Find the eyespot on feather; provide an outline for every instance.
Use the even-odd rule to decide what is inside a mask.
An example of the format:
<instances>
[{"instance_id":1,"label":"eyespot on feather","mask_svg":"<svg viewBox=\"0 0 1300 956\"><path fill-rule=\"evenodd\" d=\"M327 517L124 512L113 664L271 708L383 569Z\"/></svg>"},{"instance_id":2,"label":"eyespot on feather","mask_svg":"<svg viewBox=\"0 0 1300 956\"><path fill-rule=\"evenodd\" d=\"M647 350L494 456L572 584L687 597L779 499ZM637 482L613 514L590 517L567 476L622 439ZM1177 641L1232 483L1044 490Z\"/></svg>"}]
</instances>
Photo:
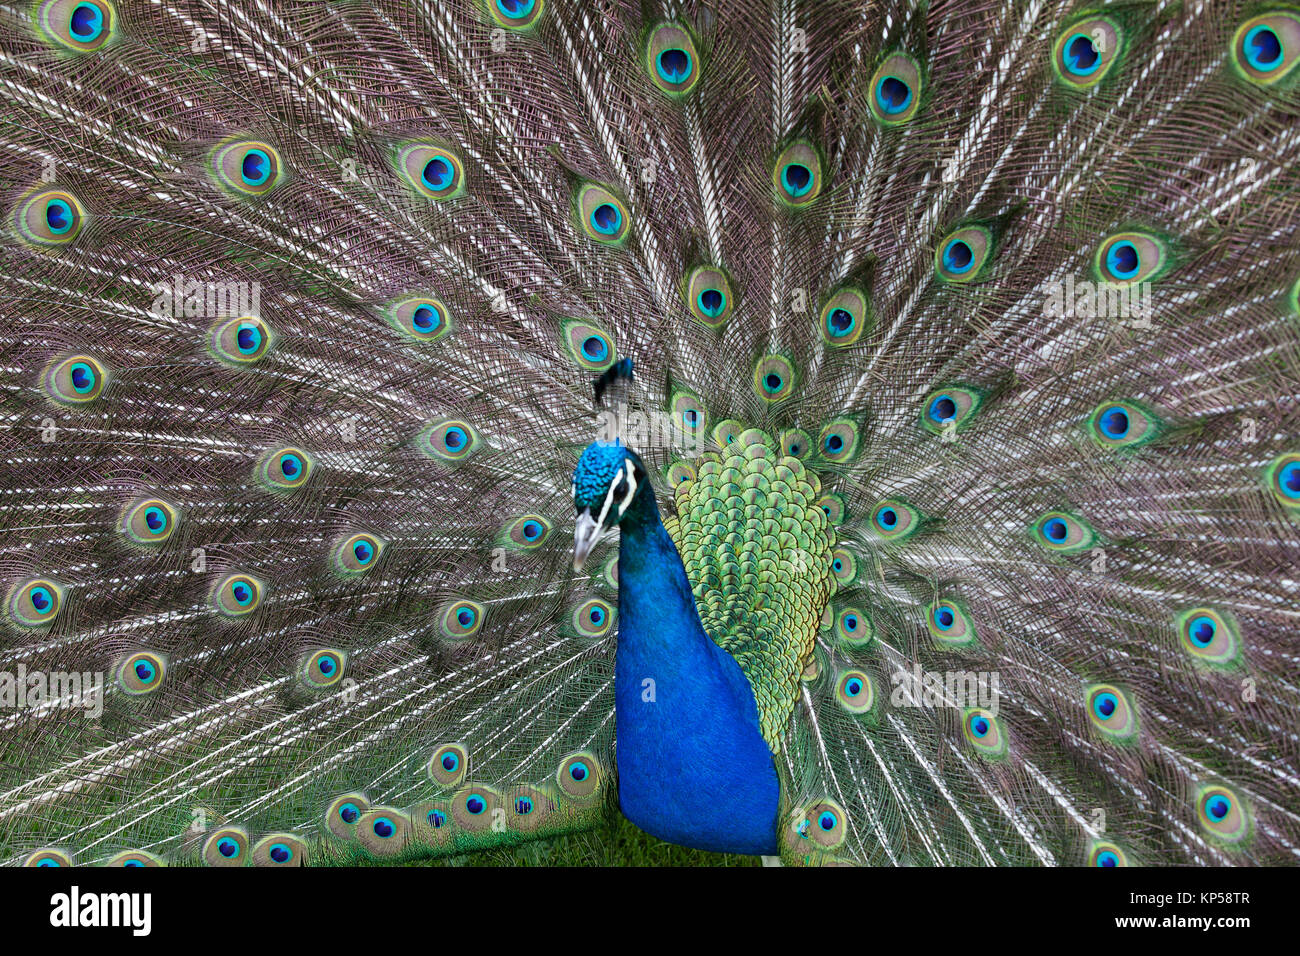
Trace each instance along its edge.
<instances>
[{"instance_id":1,"label":"eyespot on feather","mask_svg":"<svg viewBox=\"0 0 1300 956\"><path fill-rule=\"evenodd\" d=\"M212 173L217 183L231 195L247 198L264 196L273 190L283 179L283 166L279 153L269 144L260 140L236 139L224 142L214 149L210 160Z\"/></svg>"},{"instance_id":2,"label":"eyespot on feather","mask_svg":"<svg viewBox=\"0 0 1300 956\"><path fill-rule=\"evenodd\" d=\"M46 0L35 9L36 28L41 35L64 49L79 53L95 52L113 40L116 32L117 15L114 6L106 0Z\"/></svg>"},{"instance_id":3,"label":"eyespot on feather","mask_svg":"<svg viewBox=\"0 0 1300 956\"><path fill-rule=\"evenodd\" d=\"M1057 78L1064 86L1080 89L1088 89L1100 83L1121 59L1124 51L1125 34L1118 21L1108 16L1091 16L1075 22L1059 33L1052 47L1052 65Z\"/></svg>"},{"instance_id":4,"label":"eyespot on feather","mask_svg":"<svg viewBox=\"0 0 1300 956\"><path fill-rule=\"evenodd\" d=\"M15 585L10 591L6 603L10 619L19 626L31 628L41 627L51 624L60 612L64 599L64 588L52 579L39 577L25 580Z\"/></svg>"},{"instance_id":5,"label":"eyespot on feather","mask_svg":"<svg viewBox=\"0 0 1300 956\"><path fill-rule=\"evenodd\" d=\"M68 245L81 233L87 220L86 212L77 198L70 192L60 189L47 189L33 192L17 204L12 216L12 222L20 238L30 245L50 249Z\"/></svg>"},{"instance_id":6,"label":"eyespot on feather","mask_svg":"<svg viewBox=\"0 0 1300 956\"><path fill-rule=\"evenodd\" d=\"M868 103L872 114L879 123L886 126L898 126L914 118L920 106L923 87L921 72L915 60L905 53L896 52L887 56L871 77Z\"/></svg>"}]
</instances>

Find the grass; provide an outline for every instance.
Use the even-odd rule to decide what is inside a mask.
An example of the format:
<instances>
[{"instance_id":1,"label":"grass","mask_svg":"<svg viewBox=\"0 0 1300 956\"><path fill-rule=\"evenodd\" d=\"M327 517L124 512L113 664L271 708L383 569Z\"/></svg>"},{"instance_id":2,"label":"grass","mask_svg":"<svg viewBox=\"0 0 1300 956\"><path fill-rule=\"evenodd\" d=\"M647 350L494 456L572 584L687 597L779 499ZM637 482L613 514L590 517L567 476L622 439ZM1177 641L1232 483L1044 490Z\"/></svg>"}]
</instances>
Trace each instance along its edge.
<instances>
[{"instance_id":1,"label":"grass","mask_svg":"<svg viewBox=\"0 0 1300 956\"><path fill-rule=\"evenodd\" d=\"M606 867L636 866L659 867L688 866L760 866L760 858L746 855L715 853L689 849L661 841L638 829L619 813L612 813L599 829L548 840L537 841L516 847L448 858L411 862L405 866L528 866L551 867L585 866Z\"/></svg>"}]
</instances>

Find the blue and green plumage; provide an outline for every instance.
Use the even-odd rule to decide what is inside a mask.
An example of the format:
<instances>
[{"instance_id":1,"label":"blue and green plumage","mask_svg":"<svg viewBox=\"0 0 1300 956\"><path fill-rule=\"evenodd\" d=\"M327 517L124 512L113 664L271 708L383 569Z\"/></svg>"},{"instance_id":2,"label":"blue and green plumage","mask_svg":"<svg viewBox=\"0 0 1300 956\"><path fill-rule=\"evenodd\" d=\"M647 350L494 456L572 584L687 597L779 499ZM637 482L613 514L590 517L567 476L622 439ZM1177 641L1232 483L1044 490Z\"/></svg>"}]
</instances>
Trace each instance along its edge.
<instances>
[{"instance_id":1,"label":"blue and green plumage","mask_svg":"<svg viewBox=\"0 0 1300 956\"><path fill-rule=\"evenodd\" d=\"M1127 865L1294 862L1299 850L1293 574L1300 543L1297 101L1300 17L1294 5L897 2L648 3L460 2L228 7L41 0L0 11L6 150L0 155L3 427L0 852L8 862L270 865L448 856L589 831L617 810L662 839L802 863ZM599 521L618 547L589 533L612 488L629 476L637 486ZM103 677L101 709L71 677ZM600 375L606 402L593 416L590 381Z\"/></svg>"}]
</instances>

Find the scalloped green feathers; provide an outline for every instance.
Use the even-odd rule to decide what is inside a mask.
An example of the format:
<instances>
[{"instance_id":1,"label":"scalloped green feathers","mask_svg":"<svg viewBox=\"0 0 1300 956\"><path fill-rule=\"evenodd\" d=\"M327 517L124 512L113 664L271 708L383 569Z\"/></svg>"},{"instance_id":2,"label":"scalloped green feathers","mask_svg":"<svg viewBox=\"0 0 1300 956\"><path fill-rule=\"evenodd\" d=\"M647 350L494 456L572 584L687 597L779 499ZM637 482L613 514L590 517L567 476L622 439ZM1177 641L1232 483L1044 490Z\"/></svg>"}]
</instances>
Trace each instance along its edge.
<instances>
[{"instance_id":1,"label":"scalloped green feathers","mask_svg":"<svg viewBox=\"0 0 1300 956\"><path fill-rule=\"evenodd\" d=\"M781 454L779 445L767 433L735 424L738 430L719 443L721 451L706 453L697 463L696 479L675 486L677 517L664 522L681 555L705 632L738 659L756 693L760 727L769 744L777 748L800 690L798 677L813 647L827 600L836 585L831 570L834 533L819 504L820 482L797 458ZM739 508L729 506L730 489L735 487Z\"/></svg>"}]
</instances>

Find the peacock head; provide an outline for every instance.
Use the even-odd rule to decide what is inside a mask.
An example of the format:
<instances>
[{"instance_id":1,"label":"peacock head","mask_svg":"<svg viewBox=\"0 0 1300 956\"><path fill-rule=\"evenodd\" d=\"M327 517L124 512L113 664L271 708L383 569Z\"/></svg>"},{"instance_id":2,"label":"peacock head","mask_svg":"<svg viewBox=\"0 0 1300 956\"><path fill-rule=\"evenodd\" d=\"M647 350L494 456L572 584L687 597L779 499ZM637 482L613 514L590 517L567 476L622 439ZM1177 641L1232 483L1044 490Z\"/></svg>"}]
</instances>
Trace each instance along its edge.
<instances>
[{"instance_id":1,"label":"peacock head","mask_svg":"<svg viewBox=\"0 0 1300 956\"><path fill-rule=\"evenodd\" d=\"M589 554L601 537L621 521L631 508L638 495L650 487L645 466L637 454L620 442L596 441L583 451L573 476L574 499L576 511L574 570L581 570Z\"/></svg>"}]
</instances>

